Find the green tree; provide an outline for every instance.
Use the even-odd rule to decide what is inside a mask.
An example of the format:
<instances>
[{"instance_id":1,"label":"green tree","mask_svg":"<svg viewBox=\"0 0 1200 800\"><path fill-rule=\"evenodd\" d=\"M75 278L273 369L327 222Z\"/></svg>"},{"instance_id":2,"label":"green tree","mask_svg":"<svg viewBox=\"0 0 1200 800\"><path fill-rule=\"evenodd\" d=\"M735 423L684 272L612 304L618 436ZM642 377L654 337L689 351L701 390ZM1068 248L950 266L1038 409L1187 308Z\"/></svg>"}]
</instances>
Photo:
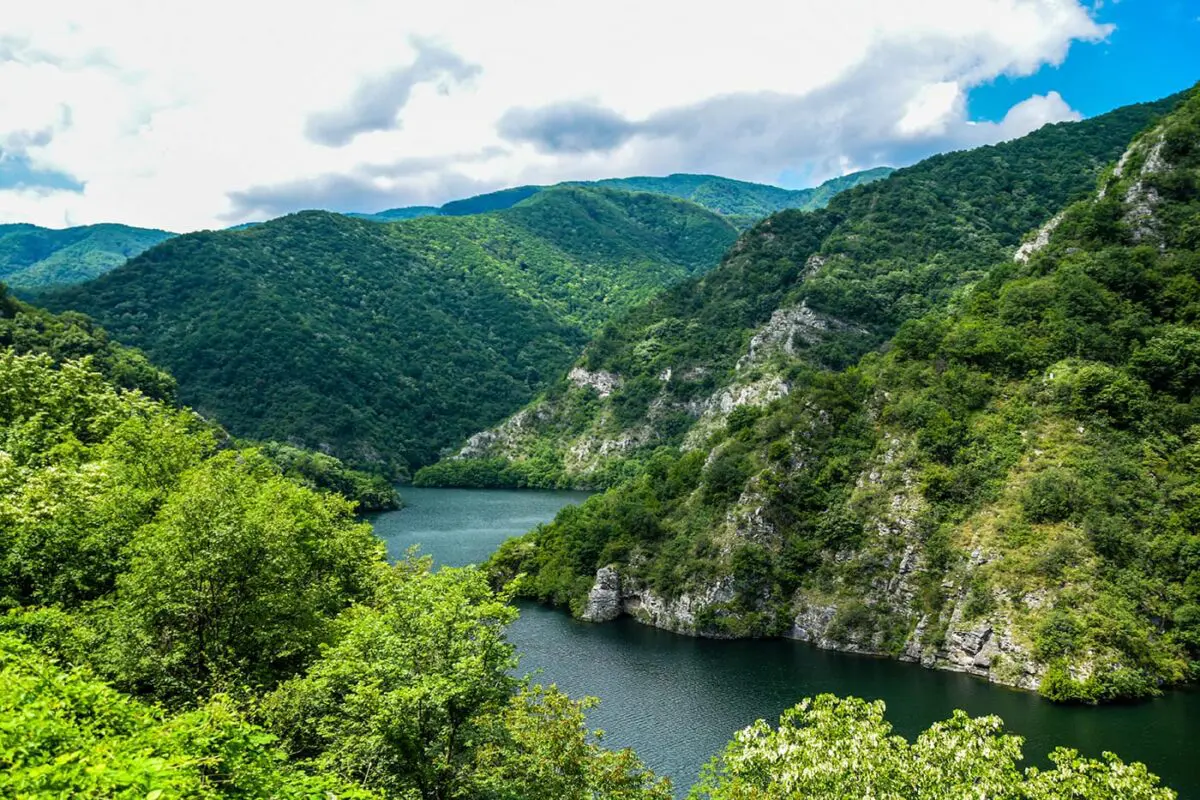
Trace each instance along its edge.
<instances>
[{"instance_id":1,"label":"green tree","mask_svg":"<svg viewBox=\"0 0 1200 800\"><path fill-rule=\"evenodd\" d=\"M341 608L367 596L380 563L381 544L372 536L370 526L356 522L351 503L337 496L313 492L279 476L272 463L254 451L225 451L186 473L152 524L139 530L130 547L132 555L128 571L120 576L112 623L116 629L113 658L122 682L170 701L184 702L217 690L263 689L303 668L332 633L333 617Z\"/></svg>"},{"instance_id":2,"label":"green tree","mask_svg":"<svg viewBox=\"0 0 1200 800\"><path fill-rule=\"evenodd\" d=\"M83 672L64 672L15 636L0 633L0 796L19 798L139 798L161 800L169 798L299 800L321 797L367 800L375 795L361 788L324 776L311 776L288 764L273 736L245 721L229 699L218 697L197 709L174 717L123 695Z\"/></svg>"},{"instance_id":3,"label":"green tree","mask_svg":"<svg viewBox=\"0 0 1200 800\"><path fill-rule=\"evenodd\" d=\"M588 731L584 713L598 702L593 697L576 702L553 687L525 687L513 696L498 718L500 735L479 748L473 767L472 795L489 800L670 800L673 796L668 779L656 779L630 749L614 751L601 748L602 733Z\"/></svg>"},{"instance_id":4,"label":"green tree","mask_svg":"<svg viewBox=\"0 0 1200 800\"><path fill-rule=\"evenodd\" d=\"M457 797L464 790L476 748L494 735L494 718L508 703L517 682L508 673L516 664L513 648L504 638L504 627L517 616L506 595L494 595L483 573L471 568L431 571L429 559L397 563L380 584L373 604L351 607L338 622L337 639L304 674L283 684L266 702L265 711L271 726L298 757L311 761L314 767L379 790L391 797L419 796L431 800Z\"/></svg>"},{"instance_id":5,"label":"green tree","mask_svg":"<svg viewBox=\"0 0 1200 800\"><path fill-rule=\"evenodd\" d=\"M886 800L959 800L963 798L988 798L994 800L1048 800L1068 797L1083 800L1171 800L1177 796L1139 763L1126 765L1110 753L1101 761L1081 758L1077 752L1061 748L1053 753L1054 770L1018 769L1023 739L1006 733L998 717L972 718L960 711L919 735L913 744L894 733L884 718L884 703L823 695L805 700L783 714L777 729L760 720L737 734L724 752L706 768L704 776L689 796L695 800L841 800L870 797Z\"/></svg>"}]
</instances>

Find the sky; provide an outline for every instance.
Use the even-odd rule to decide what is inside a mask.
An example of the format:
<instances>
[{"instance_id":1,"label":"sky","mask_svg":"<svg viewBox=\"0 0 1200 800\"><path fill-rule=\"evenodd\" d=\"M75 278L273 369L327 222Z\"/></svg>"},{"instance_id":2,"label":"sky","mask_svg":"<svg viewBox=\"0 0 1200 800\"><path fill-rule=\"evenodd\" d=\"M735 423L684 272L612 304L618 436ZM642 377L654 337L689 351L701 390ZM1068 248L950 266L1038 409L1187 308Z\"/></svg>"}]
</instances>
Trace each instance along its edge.
<instances>
[{"instance_id":1,"label":"sky","mask_svg":"<svg viewBox=\"0 0 1200 800\"><path fill-rule=\"evenodd\" d=\"M204 3L42 0L37 3L6 3L0 28L0 222L30 222L51 227L112 222L182 231L223 227L309 208L362 212L445 201L514 185L697 171L797 188L877 165L904 166L931 154L1014 138L1050 122L1073 120L1185 89L1200 78L1200 0L740 0L736 3L613 0L586 4L561 0L344 0L338 3L208 0Z\"/></svg>"}]
</instances>

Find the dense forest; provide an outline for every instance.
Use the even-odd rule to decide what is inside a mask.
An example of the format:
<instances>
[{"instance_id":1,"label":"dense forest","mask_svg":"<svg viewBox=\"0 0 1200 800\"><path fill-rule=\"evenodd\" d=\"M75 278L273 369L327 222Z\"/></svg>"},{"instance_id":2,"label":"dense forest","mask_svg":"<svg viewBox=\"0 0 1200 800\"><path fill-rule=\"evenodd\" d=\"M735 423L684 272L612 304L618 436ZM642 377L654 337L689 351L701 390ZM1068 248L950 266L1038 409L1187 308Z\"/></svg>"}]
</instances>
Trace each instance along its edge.
<instances>
[{"instance_id":1,"label":"dense forest","mask_svg":"<svg viewBox=\"0 0 1200 800\"><path fill-rule=\"evenodd\" d=\"M120 390L135 390L148 397L173 406L177 401L177 386L174 378L150 363L141 352L113 342L105 331L81 313L69 312L55 315L17 300L0 283L0 348L18 355L45 355L55 363L84 360L109 383ZM206 420L206 424L221 446L257 446L285 475L311 488L339 493L355 502L361 513L399 508L401 501L395 488L379 474L354 470L335 457L272 441L257 443L235 440L213 420Z\"/></svg>"},{"instance_id":2,"label":"dense forest","mask_svg":"<svg viewBox=\"0 0 1200 800\"><path fill-rule=\"evenodd\" d=\"M1012 238L973 237L951 257L934 253L930 263L957 267L894 273L872 265L904 263L906 251L938 240L938 225L923 226L920 237L898 235L921 217L881 204L828 228L823 240L811 232L823 215L773 217L739 247L790 248L792 265L823 255L817 269L778 297L804 311L784 336L768 324L733 369L778 381L786 390L737 407L692 429L683 447L660 446L633 463L617 487L559 515L555 522L505 546L492 563L497 575L529 574L522 591L592 618L621 612L610 600L614 585L654 624L710 635L790 635L829 647L885 654L981 674L990 680L1037 689L1052 699L1092 702L1148 695L1197 677L1200 645L1195 476L1200 465L1200 329L1200 238L1200 93L1193 93L1179 108L1138 135L1088 199L1070 205L1012 258ZM593 347L587 366L628 376L627 349ZM1042 132L1007 147L1015 155L1034 144L1069 142L1070 126ZM891 220L905 225L893 239L852 233ZM856 358L855 350L891 331L887 346ZM757 261L734 259L709 277L734 267L745 276ZM852 209L875 187L833 204ZM955 156L944 156L932 168L952 170ZM1007 180L996 159L990 159L994 181ZM902 187L903 170L881 187ZM1015 217L1011 205L990 227ZM814 336L810 314L826 322ZM1027 212L1045 220L1054 209Z\"/></svg>"},{"instance_id":3,"label":"dense forest","mask_svg":"<svg viewBox=\"0 0 1200 800\"><path fill-rule=\"evenodd\" d=\"M808 363L836 369L853 364L858 357L886 341L903 321L940 307L1006 257L1029 231L1043 224L1068 203L1089 193L1104 167L1117 159L1138 130L1179 101L1178 97L1126 107L1082 122L1050 125L1019 140L935 157L893 173L888 179L842 193L823 212L780 212L743 235L718 269L679 284L607 325L589 344L574 371L552 383L538 401L499 428L475 439L463 453L472 458L444 461L416 478L429 485L605 486L629 474L656 446L681 444L696 425L695 440L738 403L763 402L785 391L787 381L764 365L760 354L780 347Z\"/></svg>"},{"instance_id":4,"label":"dense forest","mask_svg":"<svg viewBox=\"0 0 1200 800\"><path fill-rule=\"evenodd\" d=\"M569 182L553 186L520 186L449 202L439 207L421 206L397 208L374 213L352 214L358 217L382 222L428 216L457 216L479 214L509 208L545 190L564 186L599 187L667 196L687 200L729 218L742 228L777 211L788 209L811 210L824 207L837 194L849 188L884 178L893 170L888 167L878 167L830 179L816 187L794 190L730 179L712 175L676 174L660 177L646 176Z\"/></svg>"},{"instance_id":5,"label":"dense forest","mask_svg":"<svg viewBox=\"0 0 1200 800\"><path fill-rule=\"evenodd\" d=\"M43 295L46 305L88 312L124 342L141 348L179 379L181 400L244 438L290 442L396 476L435 459L440 449L514 411L574 359L591 329L666 285L713 266L737 234L725 219L691 203L653 195L568 187L539 194L526 203L494 215L421 219L380 225L324 212L303 212L244 230L188 234L168 241L93 282Z\"/></svg>"},{"instance_id":6,"label":"dense forest","mask_svg":"<svg viewBox=\"0 0 1200 800\"><path fill-rule=\"evenodd\" d=\"M146 363L73 315L51 316L3 297L7 338L0 353L0 653L0 794L13 797L180 798L356 798L363 800L671 800L671 785L648 771L631 751L606 749L585 722L591 704L512 675L517 659L504 631L516 616L510 586L495 590L480 569L439 569L413 556L389 566L380 543L344 498L293 481L263 449L230 447L216 427L186 410L114 382L113 364ZM824 696L798 704L775 731L761 722L735 738L691 794L695 799L764 796L844 797L848 773L809 767L804 761L833 746L853 754L854 784L909 798L949 799L986 783L991 796L1010 798L1174 798L1141 764L1089 760L1069 750L1056 751L1054 770L1018 769L1022 741L1005 733L999 719L955 716L912 743L890 735L881 705ZM59 350L68 338L89 353L79 358ZM147 389L160 392L171 384L150 372Z\"/></svg>"},{"instance_id":7,"label":"dense forest","mask_svg":"<svg viewBox=\"0 0 1200 800\"><path fill-rule=\"evenodd\" d=\"M60 229L49 229L24 223L0 225L0 280L15 289L30 290L82 282L98 276L122 264L128 259L175 235L169 232L109 223Z\"/></svg>"}]
</instances>

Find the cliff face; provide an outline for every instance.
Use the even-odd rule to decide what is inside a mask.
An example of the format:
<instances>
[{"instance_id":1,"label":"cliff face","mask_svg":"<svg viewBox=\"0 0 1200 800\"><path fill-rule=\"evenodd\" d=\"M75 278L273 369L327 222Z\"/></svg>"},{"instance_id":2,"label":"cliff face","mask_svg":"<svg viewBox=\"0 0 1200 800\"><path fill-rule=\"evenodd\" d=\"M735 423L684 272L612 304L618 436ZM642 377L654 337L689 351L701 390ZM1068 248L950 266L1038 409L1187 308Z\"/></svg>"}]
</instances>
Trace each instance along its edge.
<instances>
[{"instance_id":1,"label":"cliff face","mask_svg":"<svg viewBox=\"0 0 1200 800\"><path fill-rule=\"evenodd\" d=\"M881 514L871 520L869 539L860 549L828 553L825 557L844 575L856 576L819 587L803 587L783 599L766 592L756 599L752 613L774 616L774 630L780 635L828 649L899 658L929 667L970 673L998 683L1036 691L1046 667L1032 656L1030 623L1037 611L1055 600L1053 592L1040 588L1014 594L1002 589L991 590L985 601L971 593L980 571L1002 556L979 546L953 572L943 577L938 587L948 600L935 614L921 609L920 595L929 570L917 523L926 510L910 470L905 467L901 440L884 434L887 448L859 478L856 490L860 503L870 494L883 498ZM619 565L606 565L599 570L578 615L586 621L607 622L626 614L641 623L683 634L720 638L735 637L741 611L733 608L736 592L734 576L726 573L672 596L663 596L634 575L622 575ZM784 536L764 519L765 509L748 500L728 516L735 539L777 547Z\"/></svg>"}]
</instances>

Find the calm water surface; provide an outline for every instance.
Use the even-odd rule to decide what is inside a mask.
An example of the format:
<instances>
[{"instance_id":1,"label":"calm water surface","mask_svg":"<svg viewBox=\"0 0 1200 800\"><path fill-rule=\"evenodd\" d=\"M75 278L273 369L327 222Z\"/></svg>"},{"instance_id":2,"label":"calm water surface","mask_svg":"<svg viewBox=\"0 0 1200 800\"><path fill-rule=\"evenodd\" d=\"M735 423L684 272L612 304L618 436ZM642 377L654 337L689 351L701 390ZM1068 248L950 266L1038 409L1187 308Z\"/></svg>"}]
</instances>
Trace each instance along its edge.
<instances>
[{"instance_id":1,"label":"calm water surface","mask_svg":"<svg viewBox=\"0 0 1200 800\"><path fill-rule=\"evenodd\" d=\"M896 731L910 737L961 707L973 715L999 714L1011 731L1026 737L1025 757L1040 765L1053 745L1068 745L1094 757L1109 749L1128 761L1143 761L1185 800L1200 800L1200 692L1175 692L1145 703L1096 709L1055 706L1031 694L1004 689L970 677L887 660L829 652L791 641L715 641L674 635L625 620L601 625L582 623L557 610L522 603L520 618L510 630L510 639L523 654L521 669L576 696L595 695L603 702L588 715L592 726L604 729L610 746L632 746L652 769L671 778L681 791L693 782L702 765L721 749L735 731L759 718L773 719L801 698L823 692L884 700ZM373 520L392 557L400 557L414 543L442 564L455 566L483 561L501 541L551 519L559 508L587 497L578 492L488 491L404 488L406 509L378 516Z\"/></svg>"}]
</instances>

